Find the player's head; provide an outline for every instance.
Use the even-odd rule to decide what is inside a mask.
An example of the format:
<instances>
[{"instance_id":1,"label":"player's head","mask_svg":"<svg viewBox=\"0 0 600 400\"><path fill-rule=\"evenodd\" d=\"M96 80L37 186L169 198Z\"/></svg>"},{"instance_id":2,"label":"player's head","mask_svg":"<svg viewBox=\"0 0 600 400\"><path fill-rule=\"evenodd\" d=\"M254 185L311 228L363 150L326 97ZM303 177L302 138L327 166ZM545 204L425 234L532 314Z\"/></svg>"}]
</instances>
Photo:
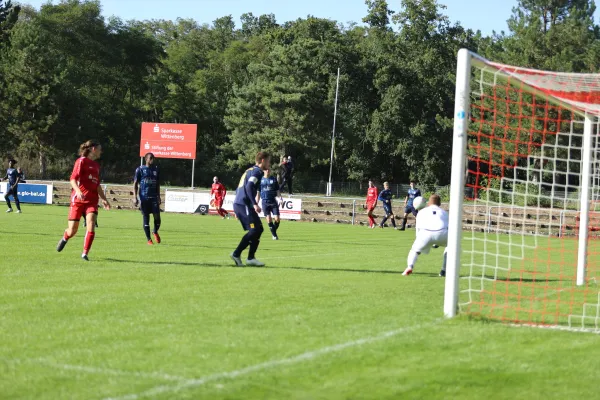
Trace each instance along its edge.
<instances>
[{"instance_id":1,"label":"player's head","mask_svg":"<svg viewBox=\"0 0 600 400\"><path fill-rule=\"evenodd\" d=\"M389 189L389 184L388 182L385 182L383 183L384 189Z\"/></svg>"},{"instance_id":2,"label":"player's head","mask_svg":"<svg viewBox=\"0 0 600 400\"><path fill-rule=\"evenodd\" d=\"M81 156L91 158L89 159L95 160L99 159L102 153L102 147L97 141L93 140L88 140L80 145L79 152Z\"/></svg>"},{"instance_id":3,"label":"player's head","mask_svg":"<svg viewBox=\"0 0 600 400\"><path fill-rule=\"evenodd\" d=\"M429 200L428 205L432 205L441 206L441 200L440 196L436 194L432 194L429 198Z\"/></svg>"},{"instance_id":4,"label":"player's head","mask_svg":"<svg viewBox=\"0 0 600 400\"><path fill-rule=\"evenodd\" d=\"M214 176L213 179L213 183L216 183L214 184L218 183L219 180L217 176Z\"/></svg>"},{"instance_id":5,"label":"player's head","mask_svg":"<svg viewBox=\"0 0 600 400\"><path fill-rule=\"evenodd\" d=\"M291 160L292 162L292 157L290 156L289 155L287 159L289 163Z\"/></svg>"},{"instance_id":6,"label":"player's head","mask_svg":"<svg viewBox=\"0 0 600 400\"><path fill-rule=\"evenodd\" d=\"M262 152L258 152L255 158L256 165L260 167L263 171L269 169L270 167L270 155L268 152L260 151Z\"/></svg>"},{"instance_id":7,"label":"player's head","mask_svg":"<svg viewBox=\"0 0 600 400\"><path fill-rule=\"evenodd\" d=\"M18 173L22 173L22 168L20 167L16 169L18 170L17 171Z\"/></svg>"},{"instance_id":8,"label":"player's head","mask_svg":"<svg viewBox=\"0 0 600 400\"><path fill-rule=\"evenodd\" d=\"M10 159L8 162L9 168L13 168L16 165L17 161L13 159Z\"/></svg>"},{"instance_id":9,"label":"player's head","mask_svg":"<svg viewBox=\"0 0 600 400\"><path fill-rule=\"evenodd\" d=\"M416 181L415 183L415 180L411 180L410 183L410 184L411 189L414 189Z\"/></svg>"},{"instance_id":10,"label":"player's head","mask_svg":"<svg viewBox=\"0 0 600 400\"><path fill-rule=\"evenodd\" d=\"M374 186L374 182L371 180L368 181L369 188L375 187Z\"/></svg>"},{"instance_id":11,"label":"player's head","mask_svg":"<svg viewBox=\"0 0 600 400\"><path fill-rule=\"evenodd\" d=\"M155 157L153 153L150 152L145 154L144 158L147 166L151 166L154 162L155 161Z\"/></svg>"}]
</instances>

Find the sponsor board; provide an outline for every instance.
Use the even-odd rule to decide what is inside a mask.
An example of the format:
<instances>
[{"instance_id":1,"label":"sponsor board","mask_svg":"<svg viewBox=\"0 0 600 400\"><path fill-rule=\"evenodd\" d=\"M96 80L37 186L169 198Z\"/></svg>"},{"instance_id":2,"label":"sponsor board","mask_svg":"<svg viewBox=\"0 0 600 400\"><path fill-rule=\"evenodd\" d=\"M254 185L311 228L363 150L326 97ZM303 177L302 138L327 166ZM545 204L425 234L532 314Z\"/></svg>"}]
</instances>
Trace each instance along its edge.
<instances>
[{"instance_id":1,"label":"sponsor board","mask_svg":"<svg viewBox=\"0 0 600 400\"><path fill-rule=\"evenodd\" d=\"M20 183L17 190L20 203L47 204L52 204L53 194L53 185L43 184L38 184ZM8 183L3 181L0 185L0 196L4 196L8 189Z\"/></svg>"},{"instance_id":2,"label":"sponsor board","mask_svg":"<svg viewBox=\"0 0 600 400\"><path fill-rule=\"evenodd\" d=\"M140 152L140 158L147 153L152 152L156 158L196 159L197 124L181 124L147 123L143 122L141 129Z\"/></svg>"},{"instance_id":3,"label":"sponsor board","mask_svg":"<svg viewBox=\"0 0 600 400\"><path fill-rule=\"evenodd\" d=\"M206 193L182 192L166 191L165 211L170 212L195 213L208 214L217 214L216 208L210 205L211 201L210 194ZM300 220L302 216L302 200L298 198L285 198L284 196L283 201L279 200L280 212L280 218L290 220ZM222 207L228 212L233 213L233 203L235 199L235 195L229 193L225 198ZM262 206L261 202L258 204Z\"/></svg>"}]
</instances>

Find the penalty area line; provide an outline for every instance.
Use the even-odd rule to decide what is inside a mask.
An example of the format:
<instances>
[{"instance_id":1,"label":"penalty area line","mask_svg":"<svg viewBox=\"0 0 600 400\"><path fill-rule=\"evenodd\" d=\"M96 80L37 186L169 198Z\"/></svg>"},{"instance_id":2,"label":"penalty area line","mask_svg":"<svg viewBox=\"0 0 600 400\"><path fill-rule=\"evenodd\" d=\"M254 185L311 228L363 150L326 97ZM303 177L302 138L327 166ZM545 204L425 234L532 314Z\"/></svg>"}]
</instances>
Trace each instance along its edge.
<instances>
[{"instance_id":1,"label":"penalty area line","mask_svg":"<svg viewBox=\"0 0 600 400\"><path fill-rule=\"evenodd\" d=\"M438 319L430 323L414 325L382 333L378 335L359 339L321 348L316 350L308 351L295 356L265 362L246 367L241 369L213 374L202 377L181 382L179 384L163 385L157 386L143 392L130 394L116 397L105 398L104 400L135 400L167 393L174 393L184 389L188 389L201 386L207 383L224 379L233 379L259 371L281 366L296 364L314 359L331 353L340 352L349 348L360 346L385 340L407 332L435 326L441 323L444 319Z\"/></svg>"}]
</instances>

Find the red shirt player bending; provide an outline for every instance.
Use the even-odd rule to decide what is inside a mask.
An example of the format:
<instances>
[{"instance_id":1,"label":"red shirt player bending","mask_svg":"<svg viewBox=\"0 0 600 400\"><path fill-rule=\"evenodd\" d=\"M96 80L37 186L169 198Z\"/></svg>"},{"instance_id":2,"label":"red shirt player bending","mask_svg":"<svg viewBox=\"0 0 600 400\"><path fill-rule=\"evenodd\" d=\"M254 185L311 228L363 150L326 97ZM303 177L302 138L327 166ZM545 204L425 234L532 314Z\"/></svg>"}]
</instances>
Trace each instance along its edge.
<instances>
[{"instance_id":1,"label":"red shirt player bending","mask_svg":"<svg viewBox=\"0 0 600 400\"><path fill-rule=\"evenodd\" d=\"M70 207L68 219L68 227L65 231L63 237L59 242L57 246L57 251L61 252L64 248L68 240L73 237L77 233L81 217L85 215L87 226L82 257L85 261L89 261L88 254L90 250L94 239L99 199L101 199L103 206L106 210L110 210L110 205L100 185L100 180L99 175L100 167L96 160L100 158L102 151L101 145L95 141L89 140L80 146L80 153L81 157L76 161L70 179L72 189Z\"/></svg>"},{"instance_id":2,"label":"red shirt player bending","mask_svg":"<svg viewBox=\"0 0 600 400\"><path fill-rule=\"evenodd\" d=\"M375 186L373 182L370 180L368 181L369 186L367 196L364 207L368 210L369 226L371 228L375 228L377 225L375 220L373 216L373 212L376 206L378 198L378 190Z\"/></svg>"},{"instance_id":3,"label":"red shirt player bending","mask_svg":"<svg viewBox=\"0 0 600 400\"><path fill-rule=\"evenodd\" d=\"M215 176L213 179L213 183L211 191L211 205L215 207L219 215L225 219L225 217L229 218L229 213L224 209L222 207L225 197L227 193L225 186L219 181L218 177Z\"/></svg>"}]
</instances>

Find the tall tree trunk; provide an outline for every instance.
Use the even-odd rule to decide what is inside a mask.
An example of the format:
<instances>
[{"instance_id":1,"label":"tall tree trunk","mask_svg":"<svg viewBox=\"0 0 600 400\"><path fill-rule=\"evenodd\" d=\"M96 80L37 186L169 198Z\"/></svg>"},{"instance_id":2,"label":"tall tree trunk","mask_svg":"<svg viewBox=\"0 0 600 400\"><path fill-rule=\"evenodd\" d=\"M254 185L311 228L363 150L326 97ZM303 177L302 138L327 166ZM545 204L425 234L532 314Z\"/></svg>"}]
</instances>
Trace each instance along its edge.
<instances>
[{"instance_id":1,"label":"tall tree trunk","mask_svg":"<svg viewBox=\"0 0 600 400\"><path fill-rule=\"evenodd\" d=\"M40 150L38 156L39 154L39 164L41 179L46 179L47 169L47 161L46 156L43 150Z\"/></svg>"}]
</instances>

